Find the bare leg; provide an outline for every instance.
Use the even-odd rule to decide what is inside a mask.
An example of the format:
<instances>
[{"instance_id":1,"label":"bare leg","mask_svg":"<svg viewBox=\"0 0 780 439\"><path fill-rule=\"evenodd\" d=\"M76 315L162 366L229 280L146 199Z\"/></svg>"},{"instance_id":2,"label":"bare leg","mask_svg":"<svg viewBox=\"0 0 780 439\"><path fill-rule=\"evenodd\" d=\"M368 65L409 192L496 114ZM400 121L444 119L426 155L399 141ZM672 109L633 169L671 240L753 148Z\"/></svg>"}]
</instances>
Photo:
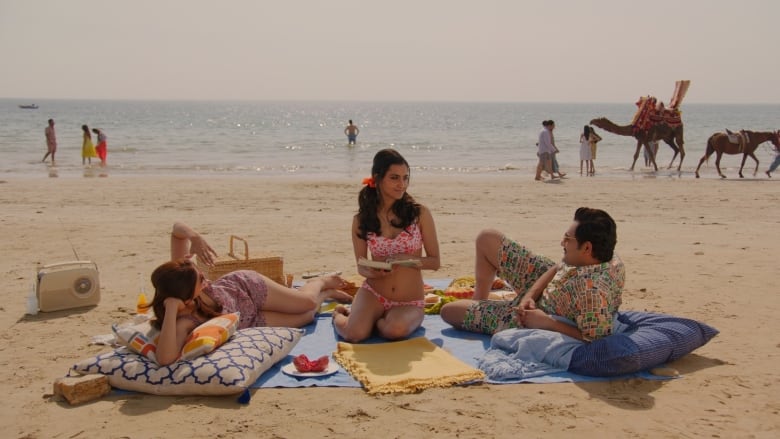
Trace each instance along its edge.
<instances>
[{"instance_id":1,"label":"bare leg","mask_svg":"<svg viewBox=\"0 0 780 439\"><path fill-rule=\"evenodd\" d=\"M440 314L442 320L456 328L461 329L463 328L463 323L467 310L477 301L464 299L448 303L441 307Z\"/></svg>"},{"instance_id":2,"label":"bare leg","mask_svg":"<svg viewBox=\"0 0 780 439\"><path fill-rule=\"evenodd\" d=\"M302 326L312 321L324 300L332 298L343 300L351 297L347 294L336 289L344 285L344 281L338 276L330 275L314 279L308 282L298 290L286 287L264 277L268 290L268 295L265 303L262 308L265 314L266 322L269 326Z\"/></svg>"},{"instance_id":3,"label":"bare leg","mask_svg":"<svg viewBox=\"0 0 780 439\"><path fill-rule=\"evenodd\" d=\"M384 316L379 319L376 324L378 330L381 336L387 339L392 340L404 339L416 330L422 323L424 316L424 312L422 308L411 306L402 306L392 308L386 312Z\"/></svg>"},{"instance_id":4,"label":"bare leg","mask_svg":"<svg viewBox=\"0 0 780 439\"><path fill-rule=\"evenodd\" d=\"M498 254L502 244L503 234L497 230L491 229L487 229L480 232L475 243L476 250L475 267L475 292L473 298L476 300L486 299L490 292L498 267Z\"/></svg>"},{"instance_id":5,"label":"bare leg","mask_svg":"<svg viewBox=\"0 0 780 439\"><path fill-rule=\"evenodd\" d=\"M476 301L487 299L499 266L499 253L504 235L499 231L492 229L487 229L480 232L476 240L475 287L474 300L460 300L445 304L441 309L440 314L442 319L449 324L462 330L463 321L468 310Z\"/></svg>"},{"instance_id":6,"label":"bare leg","mask_svg":"<svg viewBox=\"0 0 780 439\"><path fill-rule=\"evenodd\" d=\"M356 294L350 310L343 306L339 306L334 310L333 317L333 323L336 331L342 338L348 342L355 343L370 337L376 322L381 318L384 313L384 308L378 301L371 292L361 287Z\"/></svg>"},{"instance_id":7,"label":"bare leg","mask_svg":"<svg viewBox=\"0 0 780 439\"><path fill-rule=\"evenodd\" d=\"M553 163L551 158L549 158L544 162L545 164L545 171L551 176L551 180L552 179L556 178L553 172L553 167L552 163Z\"/></svg>"}]
</instances>

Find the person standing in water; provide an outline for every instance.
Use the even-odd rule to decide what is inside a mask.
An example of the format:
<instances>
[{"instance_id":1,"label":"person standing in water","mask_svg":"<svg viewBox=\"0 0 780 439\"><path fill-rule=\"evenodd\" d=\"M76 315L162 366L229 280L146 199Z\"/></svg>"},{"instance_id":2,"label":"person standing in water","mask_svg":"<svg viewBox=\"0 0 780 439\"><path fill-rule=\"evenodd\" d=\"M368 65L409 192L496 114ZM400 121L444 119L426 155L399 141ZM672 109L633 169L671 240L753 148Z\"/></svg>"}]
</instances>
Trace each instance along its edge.
<instances>
[{"instance_id":1,"label":"person standing in water","mask_svg":"<svg viewBox=\"0 0 780 439\"><path fill-rule=\"evenodd\" d=\"M95 149L97 154L101 161L101 167L105 167L107 164L107 137L103 131L103 130L97 128L93 128L92 132L96 134L98 143Z\"/></svg>"},{"instance_id":2,"label":"person standing in water","mask_svg":"<svg viewBox=\"0 0 780 439\"><path fill-rule=\"evenodd\" d=\"M55 165L55 155L57 147L56 135L54 125L55 127L55 123L53 119L48 119L48 125L45 129L45 135L47 147L47 152L44 156L41 162L45 162L48 156L51 155L52 165Z\"/></svg>"},{"instance_id":3,"label":"person standing in water","mask_svg":"<svg viewBox=\"0 0 780 439\"><path fill-rule=\"evenodd\" d=\"M360 131L358 127L354 125L352 120L349 120L349 124L347 126L344 130L345 135L347 135L349 144L353 146L356 142L356 138Z\"/></svg>"},{"instance_id":4,"label":"person standing in water","mask_svg":"<svg viewBox=\"0 0 780 439\"><path fill-rule=\"evenodd\" d=\"M91 166L91 158L95 157L96 159L98 156L95 147L93 143L90 131L87 125L82 125L83 134L82 157L82 165L85 165L87 160Z\"/></svg>"}]
</instances>

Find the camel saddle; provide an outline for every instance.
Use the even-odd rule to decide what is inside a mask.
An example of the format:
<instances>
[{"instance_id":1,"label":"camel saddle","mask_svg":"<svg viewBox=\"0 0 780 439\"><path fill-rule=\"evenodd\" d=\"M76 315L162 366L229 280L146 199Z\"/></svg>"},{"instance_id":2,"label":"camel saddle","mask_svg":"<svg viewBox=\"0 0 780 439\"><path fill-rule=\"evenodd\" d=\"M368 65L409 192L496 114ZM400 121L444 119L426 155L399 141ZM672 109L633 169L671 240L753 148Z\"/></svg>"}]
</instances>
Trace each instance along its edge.
<instances>
[{"instance_id":1,"label":"camel saddle","mask_svg":"<svg viewBox=\"0 0 780 439\"><path fill-rule=\"evenodd\" d=\"M645 131L658 124L665 123L673 128L679 127L682 123L681 114L677 108L665 108L662 102L657 101L656 97L650 96L640 97L636 104L638 108L632 120L632 124L635 132L640 131Z\"/></svg>"},{"instance_id":2,"label":"camel saddle","mask_svg":"<svg viewBox=\"0 0 780 439\"><path fill-rule=\"evenodd\" d=\"M749 141L749 136L747 132L741 129L738 133L733 132L728 129L725 129L728 139L730 143L739 145L739 152L744 151L746 145Z\"/></svg>"}]
</instances>

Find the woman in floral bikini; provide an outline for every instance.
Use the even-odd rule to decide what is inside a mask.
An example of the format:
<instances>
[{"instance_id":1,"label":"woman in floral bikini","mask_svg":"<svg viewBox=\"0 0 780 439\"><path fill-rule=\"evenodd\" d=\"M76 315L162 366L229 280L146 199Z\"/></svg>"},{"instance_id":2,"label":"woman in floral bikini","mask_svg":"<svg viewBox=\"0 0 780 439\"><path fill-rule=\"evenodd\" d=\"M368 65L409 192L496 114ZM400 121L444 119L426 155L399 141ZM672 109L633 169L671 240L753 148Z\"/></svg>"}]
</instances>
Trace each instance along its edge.
<instances>
[{"instance_id":1,"label":"woman in floral bikini","mask_svg":"<svg viewBox=\"0 0 780 439\"><path fill-rule=\"evenodd\" d=\"M390 271L372 268L358 264L358 273L366 278L356 294L350 308L339 306L335 309L333 320L336 331L344 339L350 342L359 342L371 336L375 327L381 337L392 340L406 338L420 326L424 317L424 287L421 269L436 270L440 267L439 249L434 220L428 208L416 202L406 191L409 184L410 174L408 162L394 149L385 149L378 152L374 157L371 177L364 180L365 185L359 193L359 212L353 217L352 233L353 247L356 260L367 258L370 250L371 259L381 261L420 260L419 266L394 265Z\"/></svg>"}]
</instances>

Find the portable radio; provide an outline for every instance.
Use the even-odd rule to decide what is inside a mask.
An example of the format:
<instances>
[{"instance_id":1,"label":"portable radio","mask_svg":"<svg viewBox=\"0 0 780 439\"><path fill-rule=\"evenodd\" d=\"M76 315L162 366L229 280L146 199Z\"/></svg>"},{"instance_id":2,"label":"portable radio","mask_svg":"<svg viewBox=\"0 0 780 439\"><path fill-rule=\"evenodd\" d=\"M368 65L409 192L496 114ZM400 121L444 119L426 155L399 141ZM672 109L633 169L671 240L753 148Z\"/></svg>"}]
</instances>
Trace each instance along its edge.
<instances>
[{"instance_id":1,"label":"portable radio","mask_svg":"<svg viewBox=\"0 0 780 439\"><path fill-rule=\"evenodd\" d=\"M90 261L72 261L52 264L40 267L37 273L36 294L40 311L46 312L97 305L100 299L99 275L97 265Z\"/></svg>"}]
</instances>

